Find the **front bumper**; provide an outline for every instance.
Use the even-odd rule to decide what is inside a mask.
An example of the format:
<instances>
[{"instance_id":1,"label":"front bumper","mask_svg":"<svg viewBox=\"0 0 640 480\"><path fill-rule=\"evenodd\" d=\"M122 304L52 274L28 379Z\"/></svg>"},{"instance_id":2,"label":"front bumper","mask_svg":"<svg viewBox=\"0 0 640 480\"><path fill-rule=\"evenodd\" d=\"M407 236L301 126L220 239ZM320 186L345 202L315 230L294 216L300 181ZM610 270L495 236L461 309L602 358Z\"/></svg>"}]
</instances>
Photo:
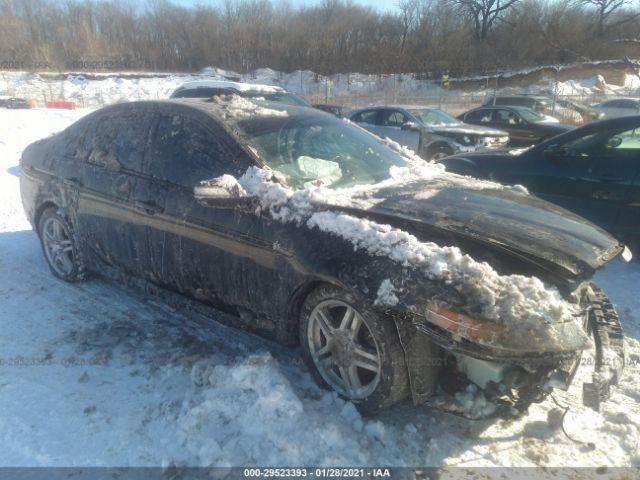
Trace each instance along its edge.
<instances>
[{"instance_id":1,"label":"front bumper","mask_svg":"<svg viewBox=\"0 0 640 480\"><path fill-rule=\"evenodd\" d=\"M599 412L601 404L609 398L611 386L617 385L621 377L625 362L624 356L623 331L617 313L609 300L601 289L592 285L591 308L588 313L588 329L593 337L595 349L594 370L592 381L583 384L583 404Z\"/></svg>"},{"instance_id":2,"label":"front bumper","mask_svg":"<svg viewBox=\"0 0 640 480\"><path fill-rule=\"evenodd\" d=\"M586 332L592 336L595 349L595 358L583 358L581 349L562 352L532 353L518 354L512 351L508 356L502 351L457 338L414 315L396 319L396 324L406 358L413 400L415 404L425 403L435 392L438 384L442 385L443 378L463 377L456 385L463 388L472 381L461 373L451 356L464 355L498 365L508 365L512 369L501 381L491 382L482 388L488 400L502 407L499 411L525 411L532 402L542 401L553 388L567 389L572 382L579 367L594 367L591 381L583 384L583 405L598 411L602 403L609 398L611 387L618 383L624 366L623 332L615 309L603 291L593 284L583 284L579 291L584 314L583 325Z\"/></svg>"}]
</instances>

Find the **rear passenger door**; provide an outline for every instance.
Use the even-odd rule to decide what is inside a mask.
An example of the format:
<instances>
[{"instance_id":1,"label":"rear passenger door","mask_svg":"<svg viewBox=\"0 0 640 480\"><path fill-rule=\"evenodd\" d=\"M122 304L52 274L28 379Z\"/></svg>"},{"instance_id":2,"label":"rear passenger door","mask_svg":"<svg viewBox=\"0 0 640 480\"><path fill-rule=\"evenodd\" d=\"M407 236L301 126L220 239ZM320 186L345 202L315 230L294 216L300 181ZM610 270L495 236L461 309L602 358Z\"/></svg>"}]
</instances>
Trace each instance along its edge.
<instances>
[{"instance_id":1,"label":"rear passenger door","mask_svg":"<svg viewBox=\"0 0 640 480\"><path fill-rule=\"evenodd\" d=\"M83 158L82 168L76 180L82 184L81 195L78 204L78 224L89 250L91 259L97 269L104 263L115 266L135 275L139 275L145 260L144 238L145 233L137 215L134 193L139 180L144 158L148 149L151 121L148 105L130 104L109 108L91 120L83 137L80 154Z\"/></svg>"}]
</instances>

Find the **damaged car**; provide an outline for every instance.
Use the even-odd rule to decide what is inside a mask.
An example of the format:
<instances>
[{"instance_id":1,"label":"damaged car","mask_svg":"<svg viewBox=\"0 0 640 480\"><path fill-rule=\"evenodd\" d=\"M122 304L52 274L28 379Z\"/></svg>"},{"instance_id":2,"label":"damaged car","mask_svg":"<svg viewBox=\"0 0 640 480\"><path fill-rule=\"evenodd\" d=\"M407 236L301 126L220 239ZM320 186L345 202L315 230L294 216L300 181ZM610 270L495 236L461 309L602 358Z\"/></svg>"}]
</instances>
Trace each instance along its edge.
<instances>
[{"instance_id":1,"label":"damaged car","mask_svg":"<svg viewBox=\"0 0 640 480\"><path fill-rule=\"evenodd\" d=\"M419 106L386 106L384 107L370 107L353 111L347 116L350 120L382 138L388 138L416 152L423 158L429 160L437 160L457 153L488 149L505 148L509 141L509 133L489 127L466 124L443 111L436 108Z\"/></svg>"},{"instance_id":2,"label":"damaged car","mask_svg":"<svg viewBox=\"0 0 640 480\"><path fill-rule=\"evenodd\" d=\"M32 143L21 155L21 195L27 215L40 239L45 259L55 277L75 283L93 273L142 282L158 291L169 292L233 315L220 319L291 346L299 345L317 382L370 412L411 399L416 405L468 391L484 397L493 407L490 412L521 413L555 388L568 388L584 351L595 345L596 364L592 382L584 384L584 402L596 409L619 379L624 364L622 331L616 312L604 292L590 281L595 271L617 256L627 256L626 248L604 231L580 217L528 194L527 190L449 173L439 164L426 162L395 142L384 141L353 124L308 107L259 102L233 95L208 98L134 102L109 106L88 115L54 136Z\"/></svg>"}]
</instances>

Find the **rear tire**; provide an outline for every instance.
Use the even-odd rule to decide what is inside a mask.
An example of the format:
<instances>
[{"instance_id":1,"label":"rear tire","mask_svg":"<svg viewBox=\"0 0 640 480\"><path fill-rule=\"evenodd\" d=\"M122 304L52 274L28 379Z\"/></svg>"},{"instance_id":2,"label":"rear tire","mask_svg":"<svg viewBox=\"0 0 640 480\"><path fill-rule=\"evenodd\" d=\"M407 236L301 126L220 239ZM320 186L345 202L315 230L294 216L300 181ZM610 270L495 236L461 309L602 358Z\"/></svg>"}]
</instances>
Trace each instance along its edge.
<instances>
[{"instance_id":1,"label":"rear tire","mask_svg":"<svg viewBox=\"0 0 640 480\"><path fill-rule=\"evenodd\" d=\"M70 223L61 215L55 207L51 207L44 210L40 217L38 224L38 232L45 259L53 275L68 282L75 282L85 279L85 270L81 252L78 246L77 237Z\"/></svg>"},{"instance_id":2,"label":"rear tire","mask_svg":"<svg viewBox=\"0 0 640 480\"><path fill-rule=\"evenodd\" d=\"M299 336L305 358L317 383L323 388L337 391L341 397L353 401L363 413L371 413L399 402L407 397L410 389L404 354L393 321L380 315L349 292L327 285L318 288L307 296L301 311Z\"/></svg>"}]
</instances>

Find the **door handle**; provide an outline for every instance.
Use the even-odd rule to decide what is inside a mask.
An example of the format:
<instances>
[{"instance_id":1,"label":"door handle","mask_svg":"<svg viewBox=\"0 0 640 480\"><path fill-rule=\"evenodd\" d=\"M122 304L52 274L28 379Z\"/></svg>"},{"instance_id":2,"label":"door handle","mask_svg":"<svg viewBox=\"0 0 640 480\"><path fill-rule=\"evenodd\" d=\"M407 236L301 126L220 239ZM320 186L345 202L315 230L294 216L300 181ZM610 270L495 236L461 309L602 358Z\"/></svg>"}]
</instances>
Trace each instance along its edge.
<instances>
[{"instance_id":1,"label":"door handle","mask_svg":"<svg viewBox=\"0 0 640 480\"><path fill-rule=\"evenodd\" d=\"M158 213L162 213L164 210L164 208L156 203L154 200L148 200L144 201L137 201L135 204L138 209L150 215L154 215Z\"/></svg>"}]
</instances>

